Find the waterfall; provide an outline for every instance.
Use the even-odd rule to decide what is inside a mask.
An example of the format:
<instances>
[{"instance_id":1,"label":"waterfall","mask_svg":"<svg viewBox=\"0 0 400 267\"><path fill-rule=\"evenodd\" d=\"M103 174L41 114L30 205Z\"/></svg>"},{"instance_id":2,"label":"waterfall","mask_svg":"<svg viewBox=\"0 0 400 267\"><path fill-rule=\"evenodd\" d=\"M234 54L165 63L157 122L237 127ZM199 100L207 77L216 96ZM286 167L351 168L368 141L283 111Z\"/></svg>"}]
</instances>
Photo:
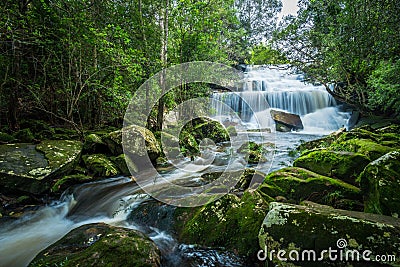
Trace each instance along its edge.
<instances>
[{"instance_id":1,"label":"waterfall","mask_svg":"<svg viewBox=\"0 0 400 267\"><path fill-rule=\"evenodd\" d=\"M304 123L304 132L311 131L315 133L321 132L334 131L347 124L350 115L344 112L340 112L336 101L323 87L310 84L304 82L304 76L295 72L286 66L284 67L275 67L271 66L267 67L257 66L259 67L248 67L245 73L243 81L235 92L216 92L211 96L215 100L212 105L217 117L221 120L232 120L234 114L239 116L241 123L251 128L256 128L265 127L274 128L274 123L269 114L269 109L276 109L299 115Z\"/></svg>"}]
</instances>

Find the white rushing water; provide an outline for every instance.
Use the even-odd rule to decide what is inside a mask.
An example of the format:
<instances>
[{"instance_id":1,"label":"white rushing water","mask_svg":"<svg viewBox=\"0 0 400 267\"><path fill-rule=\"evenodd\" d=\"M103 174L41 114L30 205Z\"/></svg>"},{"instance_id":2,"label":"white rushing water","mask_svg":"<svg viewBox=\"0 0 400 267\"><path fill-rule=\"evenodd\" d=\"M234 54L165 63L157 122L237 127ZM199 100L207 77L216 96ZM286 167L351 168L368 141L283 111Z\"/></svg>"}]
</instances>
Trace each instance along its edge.
<instances>
[{"instance_id":1,"label":"white rushing water","mask_svg":"<svg viewBox=\"0 0 400 267\"><path fill-rule=\"evenodd\" d=\"M341 112L335 99L327 92L323 86L317 86L303 82L304 76L295 72L286 66L276 67L271 66L267 67L248 67L243 83L239 87L236 92L230 92L214 93L212 97L220 102L215 101L213 108L216 112L217 116L226 120L231 120L232 111L238 114L243 122L246 123L248 128L274 128L274 122L271 118L270 113L270 109L280 110L299 115L302 120L304 127L303 133L325 134L336 130L347 125L350 114L346 112Z\"/></svg>"}]
</instances>

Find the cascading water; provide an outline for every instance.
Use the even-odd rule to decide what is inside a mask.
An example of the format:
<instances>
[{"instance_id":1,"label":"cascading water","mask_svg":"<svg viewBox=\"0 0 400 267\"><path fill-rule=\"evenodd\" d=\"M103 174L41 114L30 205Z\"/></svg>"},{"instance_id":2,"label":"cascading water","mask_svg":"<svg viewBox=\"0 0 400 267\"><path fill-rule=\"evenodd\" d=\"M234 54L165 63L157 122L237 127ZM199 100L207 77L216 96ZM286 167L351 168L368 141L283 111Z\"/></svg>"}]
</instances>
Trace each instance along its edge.
<instances>
[{"instance_id":1,"label":"cascading water","mask_svg":"<svg viewBox=\"0 0 400 267\"><path fill-rule=\"evenodd\" d=\"M211 97L215 99L213 108L220 119L231 120L232 112L236 112L248 128L274 128L274 123L270 116L269 109L276 109L299 115L301 117L304 127L304 132L311 132L317 134L324 134L338 129L343 126L347 126L347 121L350 117L349 113L341 112L334 98L327 92L323 86L317 86L303 82L304 76L300 74L296 74L286 66L276 67L259 67L248 67L242 84L236 92L216 92Z\"/></svg>"}]
</instances>

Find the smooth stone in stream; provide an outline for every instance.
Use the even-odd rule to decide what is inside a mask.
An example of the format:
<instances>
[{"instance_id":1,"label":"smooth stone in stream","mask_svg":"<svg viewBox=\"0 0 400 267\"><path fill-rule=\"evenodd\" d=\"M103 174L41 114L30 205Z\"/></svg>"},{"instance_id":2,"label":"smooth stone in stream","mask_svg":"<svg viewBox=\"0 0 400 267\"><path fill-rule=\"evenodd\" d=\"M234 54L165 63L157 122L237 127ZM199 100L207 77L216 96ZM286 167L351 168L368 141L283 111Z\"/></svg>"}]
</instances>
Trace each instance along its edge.
<instances>
[{"instance_id":1,"label":"smooth stone in stream","mask_svg":"<svg viewBox=\"0 0 400 267\"><path fill-rule=\"evenodd\" d=\"M102 223L90 224L82 226L71 231L59 241L44 250L31 262L29 266L111 266L115 267L146 266L153 267L160 266L160 252L154 242L140 232L135 230L112 226Z\"/></svg>"},{"instance_id":2,"label":"smooth stone in stream","mask_svg":"<svg viewBox=\"0 0 400 267\"><path fill-rule=\"evenodd\" d=\"M62 140L46 140L37 145L23 143L19 144L9 144L0 146L0 184L4 191L18 192L22 191L34 194L39 194L49 190L52 185L54 180L66 175L72 171L79 160L82 148L82 144L78 141Z\"/></svg>"}]
</instances>

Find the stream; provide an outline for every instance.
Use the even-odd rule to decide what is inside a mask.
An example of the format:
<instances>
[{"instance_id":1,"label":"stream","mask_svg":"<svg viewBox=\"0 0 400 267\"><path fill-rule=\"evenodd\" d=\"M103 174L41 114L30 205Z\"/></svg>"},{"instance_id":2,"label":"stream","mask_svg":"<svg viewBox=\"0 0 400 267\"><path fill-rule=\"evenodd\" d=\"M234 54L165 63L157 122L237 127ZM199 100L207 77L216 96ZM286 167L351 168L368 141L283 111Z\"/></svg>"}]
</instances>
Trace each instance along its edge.
<instances>
[{"instance_id":1,"label":"stream","mask_svg":"<svg viewBox=\"0 0 400 267\"><path fill-rule=\"evenodd\" d=\"M211 97L224 103L239 114L242 121L238 128L238 140L243 136L257 143L275 144L268 153L268 162L256 165L247 165L238 153L228 153L229 148L235 150L234 142L217 147L209 147L208 151L213 155L213 162L206 167L195 172L186 172L179 168L162 170L162 177L180 183L197 185L202 183L202 174L225 171L227 162L234 162L230 166L234 169L242 169L252 167L266 173L291 165L294 159L288 153L302 142L313 140L330 133L346 125L350 117L322 87L306 84L302 81L303 75L277 67L255 67L247 69L242 88L237 92L215 92ZM160 249L162 254L162 266L245 266L243 259L228 251L198 247L194 244L179 244L169 229L168 225L155 227L153 223L134 215L145 205L151 205L155 200L148 195L137 184L127 177L114 177L73 187L66 190L58 201L22 216L19 220L3 222L0 228L0 266L26 266L41 251L61 238L71 230L85 224L101 222L138 230L150 237ZM274 123L269 114L270 107L299 115L304 125L304 130L297 132L275 132ZM213 107L217 112L215 118L223 122L235 120L224 109L224 105L217 105ZM173 212L174 206L163 205L157 207L154 214L165 213L166 218ZM188 159L183 159L182 164L194 164L198 161L207 160L206 152L192 162ZM254 129L268 129L272 131L254 131ZM266 101L268 105L262 104Z\"/></svg>"}]
</instances>

